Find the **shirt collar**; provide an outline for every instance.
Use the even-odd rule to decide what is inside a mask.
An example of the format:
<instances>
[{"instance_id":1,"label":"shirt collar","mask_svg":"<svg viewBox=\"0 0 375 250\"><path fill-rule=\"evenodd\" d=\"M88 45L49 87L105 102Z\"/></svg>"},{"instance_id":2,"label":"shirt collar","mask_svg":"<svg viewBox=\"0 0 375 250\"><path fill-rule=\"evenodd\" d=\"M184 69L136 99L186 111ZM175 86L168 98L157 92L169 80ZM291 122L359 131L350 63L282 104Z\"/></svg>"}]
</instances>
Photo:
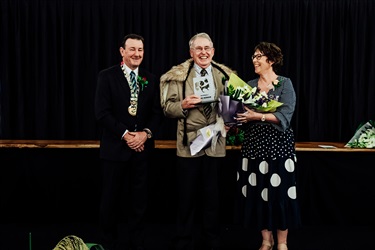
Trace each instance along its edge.
<instances>
[{"instance_id":1,"label":"shirt collar","mask_svg":"<svg viewBox=\"0 0 375 250\"><path fill-rule=\"evenodd\" d=\"M130 69L129 67L125 65L125 69L127 74L130 75L130 72L133 71L136 75L137 76L138 76L138 72L139 68L137 68L134 70Z\"/></svg>"},{"instance_id":2,"label":"shirt collar","mask_svg":"<svg viewBox=\"0 0 375 250\"><path fill-rule=\"evenodd\" d=\"M196 64L194 64L194 68L196 72L196 75L199 76L200 76L200 71L201 73L202 68ZM212 71L212 66L210 65L206 68L205 68L207 72L207 75L211 75L212 74L211 69Z\"/></svg>"}]
</instances>

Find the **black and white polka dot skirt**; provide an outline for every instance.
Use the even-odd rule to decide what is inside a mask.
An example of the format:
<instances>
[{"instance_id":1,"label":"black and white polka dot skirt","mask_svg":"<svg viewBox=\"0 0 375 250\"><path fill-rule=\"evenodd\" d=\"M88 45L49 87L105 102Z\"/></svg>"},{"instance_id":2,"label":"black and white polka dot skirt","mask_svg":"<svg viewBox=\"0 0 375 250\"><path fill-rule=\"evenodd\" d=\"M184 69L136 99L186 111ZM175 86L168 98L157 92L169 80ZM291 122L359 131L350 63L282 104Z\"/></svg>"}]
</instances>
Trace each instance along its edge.
<instances>
[{"instance_id":1,"label":"black and white polka dot skirt","mask_svg":"<svg viewBox=\"0 0 375 250\"><path fill-rule=\"evenodd\" d=\"M266 229L270 230L296 228L300 226L300 212L297 197L296 168L296 160L294 136L292 129L289 129L284 132L278 130L270 124L249 124L248 128L244 126L245 134L241 151L242 155L242 163L238 166L237 177L238 196L236 210L236 218L247 227L252 227L261 230Z\"/></svg>"}]
</instances>

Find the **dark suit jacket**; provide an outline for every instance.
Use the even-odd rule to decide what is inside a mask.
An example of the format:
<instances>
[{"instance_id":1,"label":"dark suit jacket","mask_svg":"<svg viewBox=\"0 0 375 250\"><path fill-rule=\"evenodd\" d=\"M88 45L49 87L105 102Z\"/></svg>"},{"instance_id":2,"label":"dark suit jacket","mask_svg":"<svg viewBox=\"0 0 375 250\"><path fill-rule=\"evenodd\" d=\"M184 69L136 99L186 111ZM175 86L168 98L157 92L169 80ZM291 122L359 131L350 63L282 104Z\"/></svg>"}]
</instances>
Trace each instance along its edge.
<instances>
[{"instance_id":1,"label":"dark suit jacket","mask_svg":"<svg viewBox=\"0 0 375 250\"><path fill-rule=\"evenodd\" d=\"M95 103L95 115L98 122L102 129L102 133L100 143L100 158L109 160L120 161L128 160L132 153L136 152L129 148L125 142L121 138L126 129L130 131L141 131L145 128L150 129L155 136L160 126L161 119L163 114L160 105L160 92L158 78L151 73L139 67L139 76L147 79L148 83L143 90L140 89L138 97L138 104L137 115L133 116L129 114L128 109L130 105L130 87L119 64L103 70L99 72L97 84ZM147 139L145 147L146 154L154 146L154 140Z\"/></svg>"}]
</instances>

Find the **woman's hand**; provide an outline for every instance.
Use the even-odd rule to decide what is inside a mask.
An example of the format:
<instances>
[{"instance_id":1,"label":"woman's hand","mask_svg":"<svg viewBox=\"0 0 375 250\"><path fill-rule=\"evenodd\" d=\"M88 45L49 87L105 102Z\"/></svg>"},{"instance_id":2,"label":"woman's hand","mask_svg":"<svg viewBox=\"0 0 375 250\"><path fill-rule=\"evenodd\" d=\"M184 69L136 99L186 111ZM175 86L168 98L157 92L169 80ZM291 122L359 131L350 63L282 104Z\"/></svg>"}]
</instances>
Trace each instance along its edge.
<instances>
[{"instance_id":1,"label":"woman's hand","mask_svg":"<svg viewBox=\"0 0 375 250\"><path fill-rule=\"evenodd\" d=\"M241 123L247 123L249 121L256 120L259 115L260 114L254 111L255 110L250 109L246 106L244 107L246 111L243 113L237 113L237 121Z\"/></svg>"}]
</instances>

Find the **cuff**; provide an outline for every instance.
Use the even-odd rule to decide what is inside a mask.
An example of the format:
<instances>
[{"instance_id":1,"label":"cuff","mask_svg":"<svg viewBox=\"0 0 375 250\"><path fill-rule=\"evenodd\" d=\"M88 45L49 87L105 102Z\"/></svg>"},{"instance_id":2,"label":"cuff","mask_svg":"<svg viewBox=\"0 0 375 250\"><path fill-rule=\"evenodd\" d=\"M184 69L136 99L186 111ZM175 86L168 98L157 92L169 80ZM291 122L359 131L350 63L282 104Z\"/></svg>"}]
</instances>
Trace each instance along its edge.
<instances>
[{"instance_id":1,"label":"cuff","mask_svg":"<svg viewBox=\"0 0 375 250\"><path fill-rule=\"evenodd\" d=\"M153 135L150 129L146 128L144 128L143 131L145 131L147 133L147 137L150 138L152 138Z\"/></svg>"}]
</instances>

